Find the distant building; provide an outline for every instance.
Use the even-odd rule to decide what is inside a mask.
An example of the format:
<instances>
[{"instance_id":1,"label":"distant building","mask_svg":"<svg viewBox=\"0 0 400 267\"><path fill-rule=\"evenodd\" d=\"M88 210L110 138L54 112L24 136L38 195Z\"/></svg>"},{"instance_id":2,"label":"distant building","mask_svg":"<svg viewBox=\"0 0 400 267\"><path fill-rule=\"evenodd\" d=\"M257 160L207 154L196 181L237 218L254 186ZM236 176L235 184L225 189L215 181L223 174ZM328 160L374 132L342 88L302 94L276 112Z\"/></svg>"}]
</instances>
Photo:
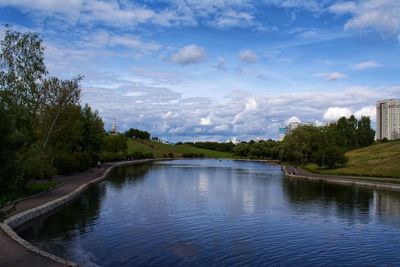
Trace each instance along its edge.
<instances>
[{"instance_id":1,"label":"distant building","mask_svg":"<svg viewBox=\"0 0 400 267\"><path fill-rule=\"evenodd\" d=\"M285 126L281 126L280 128L279 126L279 132L278 141L283 141L287 133L287 129L289 129Z\"/></svg>"},{"instance_id":2,"label":"distant building","mask_svg":"<svg viewBox=\"0 0 400 267\"><path fill-rule=\"evenodd\" d=\"M388 99L386 100L382 100L377 102L376 107L376 139L381 140L386 137L389 140L395 140L400 138L400 99Z\"/></svg>"},{"instance_id":3,"label":"distant building","mask_svg":"<svg viewBox=\"0 0 400 267\"><path fill-rule=\"evenodd\" d=\"M113 119L111 128L110 133L113 134L117 134L117 128L115 119Z\"/></svg>"},{"instance_id":4,"label":"distant building","mask_svg":"<svg viewBox=\"0 0 400 267\"><path fill-rule=\"evenodd\" d=\"M226 142L229 143L230 143L230 142L235 145L239 144L241 142L238 138L234 137L232 138Z\"/></svg>"},{"instance_id":5,"label":"distant building","mask_svg":"<svg viewBox=\"0 0 400 267\"><path fill-rule=\"evenodd\" d=\"M298 128L301 124L301 122L297 121L293 121L288 124L287 133L291 133L294 129Z\"/></svg>"}]
</instances>

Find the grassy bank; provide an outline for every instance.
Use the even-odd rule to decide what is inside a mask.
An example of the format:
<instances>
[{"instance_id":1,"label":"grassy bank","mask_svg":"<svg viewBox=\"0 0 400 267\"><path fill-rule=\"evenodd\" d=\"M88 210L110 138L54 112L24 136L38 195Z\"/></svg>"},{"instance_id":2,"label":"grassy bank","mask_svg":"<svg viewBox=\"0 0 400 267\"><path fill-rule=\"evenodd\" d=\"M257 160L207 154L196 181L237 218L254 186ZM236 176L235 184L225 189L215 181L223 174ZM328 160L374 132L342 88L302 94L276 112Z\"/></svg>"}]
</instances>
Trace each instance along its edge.
<instances>
[{"instance_id":1,"label":"grassy bank","mask_svg":"<svg viewBox=\"0 0 400 267\"><path fill-rule=\"evenodd\" d=\"M186 155L204 155L204 157L213 158L231 158L233 157L231 153L221 152L205 149L197 148L193 146L186 144L177 145L165 144L157 142L146 140L128 140L128 155L132 155L136 152L144 153L152 153L154 157L160 158L167 157L182 157Z\"/></svg>"},{"instance_id":2,"label":"grassy bank","mask_svg":"<svg viewBox=\"0 0 400 267\"><path fill-rule=\"evenodd\" d=\"M343 167L329 170L318 168L318 165L310 164L304 167L309 171L327 174L363 176L384 177L389 177L400 178L400 140L386 143L372 145L367 147L351 151L345 154L348 159L348 163Z\"/></svg>"}]
</instances>

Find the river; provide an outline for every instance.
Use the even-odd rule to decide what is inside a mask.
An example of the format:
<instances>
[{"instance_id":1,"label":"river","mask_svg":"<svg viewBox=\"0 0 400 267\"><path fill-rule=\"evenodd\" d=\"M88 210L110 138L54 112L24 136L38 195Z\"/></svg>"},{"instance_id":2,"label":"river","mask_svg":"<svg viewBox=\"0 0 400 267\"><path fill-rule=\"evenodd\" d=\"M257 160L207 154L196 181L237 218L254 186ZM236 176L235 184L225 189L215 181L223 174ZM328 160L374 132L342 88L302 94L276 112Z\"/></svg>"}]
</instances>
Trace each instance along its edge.
<instances>
[{"instance_id":1,"label":"river","mask_svg":"<svg viewBox=\"0 0 400 267\"><path fill-rule=\"evenodd\" d=\"M87 266L240 266L246 265L313 266L373 265L392 266L400 264L400 194L354 186L346 186L300 180L285 177L279 166L260 162L204 159L200 160L181 160L163 161L115 169L108 179L94 186L69 205L20 227L17 231L21 236L40 248L59 256Z\"/></svg>"}]
</instances>

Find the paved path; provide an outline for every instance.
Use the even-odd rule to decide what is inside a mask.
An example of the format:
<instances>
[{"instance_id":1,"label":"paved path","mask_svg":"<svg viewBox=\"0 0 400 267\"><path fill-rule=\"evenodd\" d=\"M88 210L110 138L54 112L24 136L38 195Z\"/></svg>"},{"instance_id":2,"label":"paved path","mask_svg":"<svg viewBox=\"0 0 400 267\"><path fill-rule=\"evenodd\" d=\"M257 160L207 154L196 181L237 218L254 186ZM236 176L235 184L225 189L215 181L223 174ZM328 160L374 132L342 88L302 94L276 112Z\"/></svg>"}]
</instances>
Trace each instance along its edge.
<instances>
[{"instance_id":1,"label":"paved path","mask_svg":"<svg viewBox=\"0 0 400 267\"><path fill-rule=\"evenodd\" d=\"M400 189L400 184L398 183L399 179L393 178L372 177L354 176L335 175L315 173L310 172L301 168L290 165L286 165L287 173L291 170L296 170L295 176L308 177L328 181L351 184L349 183L357 184L363 186L381 188L399 191Z\"/></svg>"},{"instance_id":2,"label":"paved path","mask_svg":"<svg viewBox=\"0 0 400 267\"><path fill-rule=\"evenodd\" d=\"M90 181L103 175L106 170L112 166L112 164L105 164L101 169L94 168L82 173L64 176L57 176L52 179L55 181L59 181L64 184L53 190L19 202L16 206L15 214L25 211L66 195L82 185ZM11 238L0 228L0 267L16 266L21 267L27 266L31 267L56 266L62 266L62 265L29 250L24 247Z\"/></svg>"}]
</instances>

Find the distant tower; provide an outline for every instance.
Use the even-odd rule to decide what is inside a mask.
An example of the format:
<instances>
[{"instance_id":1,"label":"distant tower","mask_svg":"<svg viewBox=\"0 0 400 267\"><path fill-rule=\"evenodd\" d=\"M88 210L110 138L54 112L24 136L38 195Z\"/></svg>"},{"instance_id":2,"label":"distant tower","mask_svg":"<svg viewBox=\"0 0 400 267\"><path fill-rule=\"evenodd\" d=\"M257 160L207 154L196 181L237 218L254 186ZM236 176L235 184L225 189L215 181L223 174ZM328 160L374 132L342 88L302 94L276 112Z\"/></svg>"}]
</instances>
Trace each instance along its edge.
<instances>
[{"instance_id":1,"label":"distant tower","mask_svg":"<svg viewBox=\"0 0 400 267\"><path fill-rule=\"evenodd\" d=\"M113 118L112 125L110 133L113 134L117 134L117 131L116 120L114 119Z\"/></svg>"}]
</instances>

